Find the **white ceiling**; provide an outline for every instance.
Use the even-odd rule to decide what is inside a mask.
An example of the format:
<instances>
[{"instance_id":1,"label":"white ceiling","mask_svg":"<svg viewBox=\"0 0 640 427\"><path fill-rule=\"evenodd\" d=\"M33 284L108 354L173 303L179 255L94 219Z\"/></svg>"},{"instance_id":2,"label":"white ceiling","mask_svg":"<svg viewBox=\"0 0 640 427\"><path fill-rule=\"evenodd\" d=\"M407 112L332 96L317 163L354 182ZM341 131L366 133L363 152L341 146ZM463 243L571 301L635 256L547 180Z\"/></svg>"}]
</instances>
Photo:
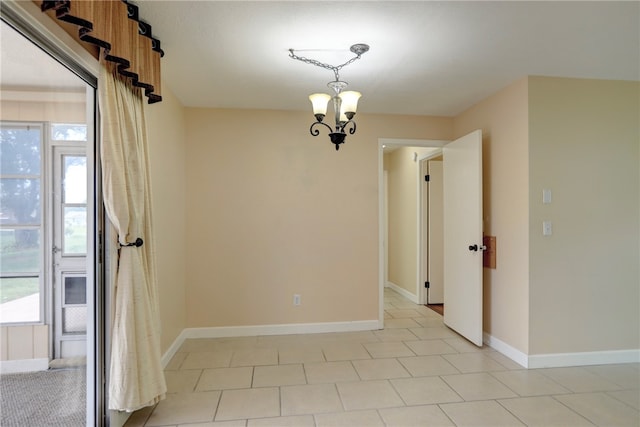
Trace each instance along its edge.
<instances>
[{"instance_id":1,"label":"white ceiling","mask_svg":"<svg viewBox=\"0 0 640 427\"><path fill-rule=\"evenodd\" d=\"M75 92L84 91L85 83L74 74L70 72L58 62L4 22L0 22L0 87L3 91L3 98L7 100L7 90L48 91L64 91Z\"/></svg>"},{"instance_id":2,"label":"white ceiling","mask_svg":"<svg viewBox=\"0 0 640 427\"><path fill-rule=\"evenodd\" d=\"M525 75L537 75L608 79L640 80L640 2L557 2L547 1L525 2L396 1L334 2L312 1L170 1L139 0L140 16L153 26L153 35L161 40L165 55L162 61L163 79L185 106L303 110L309 109L308 94L321 91L328 92L325 84L334 78L331 71L293 60L288 55L288 48L306 50L298 54L337 66L353 56L348 49L354 43L367 43L372 47L361 59L342 69L341 78L350 83L350 89L363 92L358 112L452 116Z\"/></svg>"},{"instance_id":3,"label":"white ceiling","mask_svg":"<svg viewBox=\"0 0 640 427\"><path fill-rule=\"evenodd\" d=\"M640 2L471 1L366 1L362 2L288 1L171 1L139 0L140 16L152 25L154 36L161 40L165 55L162 61L163 79L185 106L204 107L309 110L308 93L329 91L325 84L334 78L332 71L293 60L288 55L288 48L299 50L298 54L337 66L352 57L349 47L356 43L370 44L371 50L341 71L341 79L350 83L349 88L363 92L359 113L407 114L453 116L514 81L527 75L537 75L608 79L640 80ZM59 89L77 90L81 82L44 54L3 26L0 35L0 71L3 88L26 88L55 86ZM31 65L46 62L50 67Z\"/></svg>"}]
</instances>

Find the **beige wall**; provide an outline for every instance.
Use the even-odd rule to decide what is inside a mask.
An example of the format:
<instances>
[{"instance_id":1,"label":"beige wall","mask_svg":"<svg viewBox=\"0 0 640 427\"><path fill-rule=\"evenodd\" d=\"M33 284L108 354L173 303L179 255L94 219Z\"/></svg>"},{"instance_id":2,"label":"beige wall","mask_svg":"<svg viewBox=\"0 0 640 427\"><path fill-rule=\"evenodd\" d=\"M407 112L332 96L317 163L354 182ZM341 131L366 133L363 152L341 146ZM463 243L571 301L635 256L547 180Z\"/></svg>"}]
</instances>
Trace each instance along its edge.
<instances>
[{"instance_id":1,"label":"beige wall","mask_svg":"<svg viewBox=\"0 0 640 427\"><path fill-rule=\"evenodd\" d=\"M7 100L3 99L0 103L0 112L3 120L30 121L44 121L70 123L85 123L86 109L84 94L82 94L82 102L35 102L11 100ZM0 99L3 95L0 91Z\"/></svg>"},{"instance_id":2,"label":"beige wall","mask_svg":"<svg viewBox=\"0 0 640 427\"><path fill-rule=\"evenodd\" d=\"M636 349L640 348L640 280L638 268L639 248L639 116L640 84L636 82L605 81L532 77L529 80L530 164L530 354ZM543 237L541 231L543 220L553 221L553 236ZM552 189L552 204L542 205L542 189Z\"/></svg>"},{"instance_id":3,"label":"beige wall","mask_svg":"<svg viewBox=\"0 0 640 427\"><path fill-rule=\"evenodd\" d=\"M166 210L165 220L174 234L164 229L157 239L171 242L172 248L159 249L159 265L173 273L160 285L164 350L184 326L188 327L231 326L377 319L377 220L377 138L453 139L478 128L483 129L485 233L498 238L498 265L496 270L485 270L485 331L525 354L638 348L638 206L638 119L637 85L561 79L524 78L452 119L423 117L362 115L358 130L337 153L324 134L315 138L308 135L309 114L279 111L184 109L184 123L177 103L157 120L170 126L157 128L165 140L173 140L172 152L152 151L155 197ZM587 296L583 274L566 267L567 254L574 250L572 241L558 235L570 230L573 241L583 242L597 228L594 222L624 226L628 232L614 237L620 248L599 263L584 249L573 262L590 266ZM585 199L567 204L560 194L568 192L574 197L595 184L566 180L579 175L573 167L565 170L568 161L602 169L608 180L595 186L606 199L589 198L589 206L597 211L582 221ZM174 221L181 194L185 201L186 237L181 251L172 243L181 233ZM181 184L179 167L173 164L175 175L158 173L182 154L180 134L187 134L184 180ZM542 239L539 225L546 213L553 213L554 237ZM539 192L548 185L554 192L554 204L541 206ZM184 288L168 284L186 275L186 304L179 303ZM579 135L580 144L566 142L577 125L587 128ZM620 316L593 316L597 304ZM172 191L159 198L156 179ZM293 293L302 295L302 306L292 307ZM616 221L608 221L614 208ZM601 147L600 140L615 146ZM611 328L625 332L611 335ZM620 111L610 108L622 102ZM593 340L594 332L604 339ZM601 289L604 281L611 291ZM611 193L611 186L623 192Z\"/></svg>"},{"instance_id":4,"label":"beige wall","mask_svg":"<svg viewBox=\"0 0 640 427\"><path fill-rule=\"evenodd\" d=\"M29 359L49 359L49 325L19 325L17 326L6 326L0 327L0 361L28 360Z\"/></svg>"},{"instance_id":5,"label":"beige wall","mask_svg":"<svg viewBox=\"0 0 640 427\"><path fill-rule=\"evenodd\" d=\"M324 134L315 138L308 135L309 113L246 110L185 109L167 88L163 88L164 102L147 107L150 137L163 353L185 327L257 325L378 319L378 215L377 160L378 138L453 139L478 128L483 129L485 233L498 238L498 268L485 271L485 331L525 354L537 354L638 348L640 301L638 263L640 189L638 139L638 83L531 77L520 80L452 119L410 116L361 115L358 130L337 153ZM396 279L390 262L390 280L414 294L415 288L416 238L408 245L414 252L403 258L413 264L403 269L414 273L410 279ZM541 220L553 220L554 236L541 237ZM553 189L553 204L541 205L541 188ZM302 295L302 306L292 307L293 293ZM7 118L24 120L31 116L16 113ZM33 111L14 106L3 111ZM400 221L415 227L415 218ZM599 310L610 315L593 316Z\"/></svg>"},{"instance_id":6,"label":"beige wall","mask_svg":"<svg viewBox=\"0 0 640 427\"><path fill-rule=\"evenodd\" d=\"M483 192L484 234L497 236L497 269L484 269L484 331L523 353L528 354L529 314L529 189L527 79L522 79L495 94L456 117L454 121L454 136L458 138L476 129L483 129Z\"/></svg>"},{"instance_id":7,"label":"beige wall","mask_svg":"<svg viewBox=\"0 0 640 427\"><path fill-rule=\"evenodd\" d=\"M378 138L449 139L452 121L446 118L364 115L358 118L358 133L349 137L338 153L324 133L317 137L309 136L308 129L313 117L309 113L277 111L186 109L188 139L187 160L187 256L187 322L190 327L255 325L373 320L378 318ZM301 305L295 308L291 302L294 293L301 294Z\"/></svg>"},{"instance_id":8,"label":"beige wall","mask_svg":"<svg viewBox=\"0 0 640 427\"><path fill-rule=\"evenodd\" d=\"M166 352L177 336L186 326L186 254L187 250L186 229L186 127L183 107L177 99L167 87L163 87L163 102L146 106L146 112L149 134L149 150L151 169L153 219L155 228L158 287L160 306L160 317L162 330L161 341L162 353Z\"/></svg>"},{"instance_id":9,"label":"beige wall","mask_svg":"<svg viewBox=\"0 0 640 427\"><path fill-rule=\"evenodd\" d=\"M533 77L516 82L461 114L454 121L454 133L456 138L477 128L483 129L485 234L497 236L497 270L484 270L484 327L486 332L527 355L638 349L640 345L640 279L638 270L640 225L639 128L639 83ZM542 224L545 220L553 222L553 236L542 237ZM552 189L552 204L542 204L542 189Z\"/></svg>"}]
</instances>

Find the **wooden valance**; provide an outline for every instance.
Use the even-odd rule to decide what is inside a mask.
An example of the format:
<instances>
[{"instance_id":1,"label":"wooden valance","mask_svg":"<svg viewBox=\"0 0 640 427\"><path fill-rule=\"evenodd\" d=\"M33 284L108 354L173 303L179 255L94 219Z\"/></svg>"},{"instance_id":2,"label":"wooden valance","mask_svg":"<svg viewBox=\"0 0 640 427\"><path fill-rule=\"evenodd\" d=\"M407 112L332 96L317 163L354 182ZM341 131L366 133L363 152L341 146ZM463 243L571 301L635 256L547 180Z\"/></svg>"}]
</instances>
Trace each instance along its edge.
<instances>
[{"instance_id":1,"label":"wooden valance","mask_svg":"<svg viewBox=\"0 0 640 427\"><path fill-rule=\"evenodd\" d=\"M138 14L138 7L123 0L69 0L65 1L41 1L41 11L54 11L57 19L78 26L78 36L80 40L96 46L104 50L105 58L118 64L119 73L131 79L133 85L143 88L150 104L161 101L161 80L160 59L164 54L160 46L160 41L152 37L152 27L147 23L140 20Z\"/></svg>"}]
</instances>

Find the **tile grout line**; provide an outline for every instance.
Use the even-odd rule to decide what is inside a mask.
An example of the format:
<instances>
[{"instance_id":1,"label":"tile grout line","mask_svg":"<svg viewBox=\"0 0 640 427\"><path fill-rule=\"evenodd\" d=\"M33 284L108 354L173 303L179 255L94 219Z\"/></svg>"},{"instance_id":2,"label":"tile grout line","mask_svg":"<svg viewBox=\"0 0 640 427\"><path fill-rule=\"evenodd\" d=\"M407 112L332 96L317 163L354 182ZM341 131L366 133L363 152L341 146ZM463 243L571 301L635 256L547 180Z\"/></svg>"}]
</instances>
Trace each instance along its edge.
<instances>
[{"instance_id":1,"label":"tile grout line","mask_svg":"<svg viewBox=\"0 0 640 427\"><path fill-rule=\"evenodd\" d=\"M211 421L211 422L215 422L215 420L218 414L219 408L220 410L220 405L223 393L223 390L221 390L216 402L213 418Z\"/></svg>"},{"instance_id":2,"label":"tile grout line","mask_svg":"<svg viewBox=\"0 0 640 427\"><path fill-rule=\"evenodd\" d=\"M543 379L550 382L540 389L536 386L534 389L524 388L525 384L520 385L520 382L512 382L520 377L514 376L512 381L508 376L499 373L521 371L524 369L514 369L504 365L492 357L488 353L465 347L462 342L458 342L455 337L449 337L447 342L444 338L421 339L417 333L430 337L430 331L423 330L426 328L436 328L435 323L425 323L425 325L419 324L415 327L391 328L387 328L386 332L391 330L390 335L384 335L384 330L380 331L373 331L368 335L359 335L347 339L343 336L328 337L327 341L318 342L321 357L319 363L336 363L346 361L350 362L347 366L355 373L355 378L351 382L355 383L375 380L382 381L388 385L391 385L390 389L399 397L398 406L394 406L390 408L382 407L384 408L376 407L372 408L384 425L387 425L382 415L385 409L394 409L408 408L426 405L436 407L443 415L448 420L454 425L456 424L443 407L455 403L464 404L476 402L494 402L498 404L497 406L490 406L498 410L499 407L504 415L509 414L519 421L526 425L523 420L515 413L518 412L523 416L528 417L527 412L521 412L518 406L514 406L510 404L516 412L512 412L505 405L507 401L512 400L531 398L552 398L554 402L560 403L565 408L585 421L592 422L590 418L588 418L570 407L558 399L564 396L576 396L582 394L597 394L601 396L605 396L613 401L630 408L637 412L639 411L628 403L620 399L629 399L630 394L622 395L618 398L610 394L622 391L637 391L637 388L628 388L620 385L625 371L620 372L614 371L613 372L602 370L598 372L593 372L586 370L590 374L614 384L620 389L612 390L603 390L579 392L574 391L575 386L570 389L557 381L542 370L538 371ZM437 378L445 384L453 393L452 397L457 396L461 402L446 402L408 405L394 384L395 380L427 378ZM492 395L483 392L477 395L478 400L466 400L443 378L447 376L462 376L472 374L486 374L515 396L489 399L487 397ZM356 369L356 364L361 361L380 361L386 359L391 360L400 365L404 372L409 374L409 377L403 378L376 378L364 381L362 373ZM411 359L417 357L437 357L441 360L452 366L457 373L434 375L415 375L402 363L401 358ZM408 331L410 336L415 336L415 338L409 338L410 342L431 342L436 343L436 341L441 342L453 348L454 353L417 354L419 353L407 345L408 340L402 339L396 341L395 338L404 334L403 330ZM331 352L334 344L338 348L350 343L356 345L355 347L364 348L365 353L357 353L361 355L367 354L369 359L357 359L349 358L345 360L340 360L328 361L326 351L328 347ZM490 364L488 369L500 367L501 369L497 371L484 369L467 372L463 372L449 361L446 356L462 355L473 355L466 359L461 359L462 367L473 367L475 368L474 364L489 360L496 363L497 365ZM397 341L398 347L402 346L408 348L411 355L402 356L380 357L373 357L373 350L377 348L375 343L386 343L390 344L389 349L384 345L381 346L381 354L393 354L396 348L395 345ZM347 410L344 402L352 402L348 399L345 401L340 393L340 377L336 376L332 383L333 387L327 389L334 389L339 400L342 410L334 414L344 414L364 410ZM498 375L502 376L504 380L509 380L517 389L522 388L523 392L530 391L544 391L555 390L556 385L559 389L560 393L539 395L525 395L519 393L498 377ZM312 425L318 426L320 422L319 417L325 412L312 412L303 414L290 414L289 416L298 415L308 417L305 421L313 420ZM281 380L282 384L278 385L278 396L279 408L278 417L284 417L283 413L284 405L283 396L284 380ZM268 344L266 341L261 343L262 345L275 348L276 352L276 367L281 366L282 358L279 345L276 343ZM307 369L307 363L304 361L307 355L303 354L301 364L304 381L304 386L309 386L309 373ZM219 413L222 396L225 390L220 390L215 407L213 418L214 423L216 417ZM256 365L252 365L250 389L254 389L256 382ZM198 385L203 379L205 367L200 372L193 388L192 392L196 392ZM438 373L437 366L430 369L417 370L416 374L424 372L427 373ZM251 419L237 419L238 425L242 424L246 427L250 424ZM418 348L427 352L435 350L428 344L423 344ZM147 424L151 416L158 406L156 405L146 416L143 425ZM187 355L178 363L178 372L187 361ZM227 367L230 368L231 361L238 349L236 347L233 351ZM572 377L567 377L570 378L569 384L574 384L575 379ZM237 416L248 414L246 412L240 411ZM372 350L367 347L368 343L373 345ZM420 316L421 319L430 319L426 316ZM551 386L552 383L555 387L549 389L545 386ZM614 381L609 378L618 378L619 381ZM451 413L457 417L457 407L455 412ZM312 358L315 360L318 354L314 354ZM486 367L486 363L482 363L480 367ZM437 349L445 349L441 347L445 347L438 345ZM346 350L345 355L350 356L349 352ZM414 322L418 323L415 318L411 318ZM398 331L394 335L393 328ZM564 374L558 377L564 379ZM448 368L441 372L448 372ZM472 363L469 366L463 363ZM412 395L407 395L410 400ZM386 308L384 314L388 314ZM637 370L640 366L634 366ZM343 388L346 391L351 389ZM566 389L566 393L561 392ZM572 403L572 399L567 401ZM320 419L325 420L324 416ZM418 361L411 363L420 363ZM380 332L382 335L375 333Z\"/></svg>"},{"instance_id":3,"label":"tile grout line","mask_svg":"<svg viewBox=\"0 0 640 427\"><path fill-rule=\"evenodd\" d=\"M621 403L639 412L640 412L640 409L636 408L628 403L612 395L611 394L611 393L616 392L624 392L626 391L631 392L638 391L638 389L628 389L627 388L620 390L608 391L604 391L603 393ZM639 393L640 395L640 390Z\"/></svg>"}]
</instances>

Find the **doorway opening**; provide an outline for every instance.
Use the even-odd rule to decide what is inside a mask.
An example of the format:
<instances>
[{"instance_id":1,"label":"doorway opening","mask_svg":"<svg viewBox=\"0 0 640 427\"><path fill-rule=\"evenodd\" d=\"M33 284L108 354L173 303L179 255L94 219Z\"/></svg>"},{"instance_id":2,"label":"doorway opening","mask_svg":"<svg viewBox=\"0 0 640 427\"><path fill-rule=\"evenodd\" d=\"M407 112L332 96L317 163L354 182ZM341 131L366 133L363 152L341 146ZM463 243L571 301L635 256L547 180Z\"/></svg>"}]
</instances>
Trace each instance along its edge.
<instances>
[{"instance_id":1,"label":"doorway opening","mask_svg":"<svg viewBox=\"0 0 640 427\"><path fill-rule=\"evenodd\" d=\"M424 262L426 250L424 235L427 223L422 221L423 199L421 182L424 178L421 165L424 160L437 154L446 141L393 139L379 139L379 152L380 224L380 301L385 288L391 288L416 304L426 304L428 292L425 287L426 263ZM381 305L381 324L383 314Z\"/></svg>"},{"instance_id":2,"label":"doorway opening","mask_svg":"<svg viewBox=\"0 0 640 427\"><path fill-rule=\"evenodd\" d=\"M384 286L390 286L416 304L425 304L429 296L429 280L425 280L425 273L433 274L432 267L426 260L433 257L435 250L426 259L427 250L432 242L425 240L425 231L431 218L423 218L423 199L428 199L428 194L423 196L423 174L422 160L432 160L435 166L437 149L442 149L442 228L442 267L444 301L447 305L443 323L479 347L483 345L482 313L483 309L482 270L482 251L486 249L482 242L482 130L476 130L452 142L379 139L379 233L380 237L379 254L380 299L381 303L380 321L383 325L382 298ZM395 202L392 201L394 174L397 175L399 208L394 212ZM389 154L386 168L384 149L390 146L398 148ZM401 231L394 236L394 229ZM389 203L384 200L388 193ZM388 263L384 256L389 253Z\"/></svg>"}]
</instances>

